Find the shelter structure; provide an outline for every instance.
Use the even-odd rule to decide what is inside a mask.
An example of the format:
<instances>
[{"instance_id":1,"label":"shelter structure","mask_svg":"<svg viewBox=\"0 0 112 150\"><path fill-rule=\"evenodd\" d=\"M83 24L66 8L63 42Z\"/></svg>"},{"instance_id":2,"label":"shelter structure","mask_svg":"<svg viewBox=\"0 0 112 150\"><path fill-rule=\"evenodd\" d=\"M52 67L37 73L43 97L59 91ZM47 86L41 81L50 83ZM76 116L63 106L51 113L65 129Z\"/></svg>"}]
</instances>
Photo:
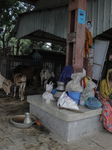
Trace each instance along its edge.
<instances>
[{"instance_id":1,"label":"shelter structure","mask_svg":"<svg viewBox=\"0 0 112 150\"><path fill-rule=\"evenodd\" d=\"M94 52L95 39L106 40L111 41L112 39L111 33L112 31L112 14L112 4L111 0L107 1L103 0L83 0L83 2L80 0L47 0L21 0L21 1L29 3L35 6L35 10L24 13L19 15L18 20L16 26L14 30L14 34L16 38L25 38L40 41L50 42L53 43L67 46L66 61L66 65L71 64L72 64L73 68L74 68L74 72L80 72L85 65L86 67L88 77L89 75L92 79L93 73L93 61L94 57L93 50ZM86 25L86 21L91 21L91 25L92 29L91 33L94 40L93 42L93 46L91 50L90 55L86 57L88 58L83 59L84 37L85 39L84 34ZM81 19L84 21L84 16L85 18L85 22L81 23ZM81 10L83 10L82 13L81 12L80 14ZM87 8L86 10L86 6L87 4ZM83 17L81 18L81 14Z\"/></svg>"},{"instance_id":2,"label":"shelter structure","mask_svg":"<svg viewBox=\"0 0 112 150\"><path fill-rule=\"evenodd\" d=\"M56 0L58 1L51 0L53 1L49 0L46 2L45 0L41 0L36 2L35 3L35 7L36 7L34 11L21 14L18 19L18 22L16 26L14 31L16 38L29 38L35 40L49 42L62 45L66 45L66 40L68 44L69 43L67 47L67 56L69 55L73 57L67 57L66 59L66 65L68 65L72 64L74 71L75 72L82 71L83 67L83 56L82 54L84 50L84 36L85 30L84 32L85 23L85 16L83 16L84 22L84 23L80 23L74 18L78 18L79 11L79 7L82 11L84 8L84 12L86 12L86 0L80 1L82 0L73 0L75 1L69 0L71 1L65 0ZM70 44L76 41L80 41L77 39L82 37L81 44L75 44L76 46L75 48L73 45L73 49ZM80 57L79 54L74 58L74 55L78 52L79 53L80 51ZM71 15L68 15L68 5L69 7L69 14ZM79 36L81 32L83 36ZM80 63L78 58L79 56L80 58ZM72 34L74 34L74 37L72 37ZM68 34L68 39L67 36L67 32ZM69 23L68 25L68 21L69 19ZM73 50L68 50L71 49ZM76 53L74 52L77 51Z\"/></svg>"},{"instance_id":3,"label":"shelter structure","mask_svg":"<svg viewBox=\"0 0 112 150\"><path fill-rule=\"evenodd\" d=\"M40 69L42 69L46 67L46 65L49 69L49 70L54 72L56 80L59 80L60 75L65 65L66 58L66 54L64 52L52 50L36 49L38 50L33 50L30 56L31 56L32 60L31 58L31 65L39 65L40 67Z\"/></svg>"},{"instance_id":4,"label":"shelter structure","mask_svg":"<svg viewBox=\"0 0 112 150\"><path fill-rule=\"evenodd\" d=\"M16 38L28 38L33 40L49 42L67 46L66 59L66 65L72 64L74 72L81 72L84 66L87 71L87 76L99 80L98 76L101 74L102 68L108 51L109 43L112 38L111 34L112 30L112 0L105 1L107 0L46 0L20 0L22 1L30 3L35 5L35 10L31 12L27 12L19 15L18 21L15 28L14 33ZM28 96L27 100L30 104L30 112L40 118L41 122L55 133L59 135L67 141L71 141L85 134L103 129L102 124L99 120L99 118L102 112L102 108L94 111L92 109L91 111L84 106L81 107L82 113L78 113L71 112L64 110L59 110L54 102L48 107L41 97L41 95L37 96ZM93 45L90 51L89 55L84 58L85 30L86 22L91 22L91 32L93 40ZM95 74L93 76L92 69ZM90 28L88 26L88 31Z\"/></svg>"},{"instance_id":5,"label":"shelter structure","mask_svg":"<svg viewBox=\"0 0 112 150\"><path fill-rule=\"evenodd\" d=\"M59 80L60 75L65 65L66 59L66 54L64 52L52 50L36 49L38 50L34 49L30 54L26 56L27 55L22 55L18 56L16 55L10 54L7 61L5 61L7 65L7 67L5 64L5 67L4 66L3 60L1 58L1 66L3 66L1 69L1 73L3 74L3 70L2 72L3 69L5 73L6 71L7 70L3 68L6 68L8 68L7 73L7 78L11 79L12 81L12 68L13 70L16 66L21 65L25 66L36 65L40 67L40 70L47 66L49 67L49 70L54 72L56 80ZM12 56L13 58L13 63L12 60Z\"/></svg>"}]
</instances>

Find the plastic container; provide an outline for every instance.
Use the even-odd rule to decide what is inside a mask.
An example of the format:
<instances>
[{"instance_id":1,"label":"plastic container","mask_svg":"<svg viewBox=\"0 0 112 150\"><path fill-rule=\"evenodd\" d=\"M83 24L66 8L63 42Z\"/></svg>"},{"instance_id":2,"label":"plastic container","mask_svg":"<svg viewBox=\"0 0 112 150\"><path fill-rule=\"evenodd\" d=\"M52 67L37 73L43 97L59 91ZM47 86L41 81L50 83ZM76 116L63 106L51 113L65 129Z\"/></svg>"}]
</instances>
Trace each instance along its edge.
<instances>
[{"instance_id":1,"label":"plastic container","mask_svg":"<svg viewBox=\"0 0 112 150\"><path fill-rule=\"evenodd\" d=\"M17 116L13 116L10 120L12 124L16 127L21 128L28 128L32 126L37 120L34 116L31 116L32 122L30 123L24 123L25 115L15 115Z\"/></svg>"},{"instance_id":2,"label":"plastic container","mask_svg":"<svg viewBox=\"0 0 112 150\"><path fill-rule=\"evenodd\" d=\"M48 98L45 100L46 104L49 104L50 102L50 98Z\"/></svg>"},{"instance_id":3,"label":"plastic container","mask_svg":"<svg viewBox=\"0 0 112 150\"><path fill-rule=\"evenodd\" d=\"M54 89L50 92L54 95L56 93L56 89Z\"/></svg>"},{"instance_id":4,"label":"plastic container","mask_svg":"<svg viewBox=\"0 0 112 150\"><path fill-rule=\"evenodd\" d=\"M78 104L79 104L80 98L80 96L81 92L74 92L68 91L68 96L72 99Z\"/></svg>"},{"instance_id":5,"label":"plastic container","mask_svg":"<svg viewBox=\"0 0 112 150\"><path fill-rule=\"evenodd\" d=\"M85 104L85 99L80 99L80 105L84 106Z\"/></svg>"}]
</instances>

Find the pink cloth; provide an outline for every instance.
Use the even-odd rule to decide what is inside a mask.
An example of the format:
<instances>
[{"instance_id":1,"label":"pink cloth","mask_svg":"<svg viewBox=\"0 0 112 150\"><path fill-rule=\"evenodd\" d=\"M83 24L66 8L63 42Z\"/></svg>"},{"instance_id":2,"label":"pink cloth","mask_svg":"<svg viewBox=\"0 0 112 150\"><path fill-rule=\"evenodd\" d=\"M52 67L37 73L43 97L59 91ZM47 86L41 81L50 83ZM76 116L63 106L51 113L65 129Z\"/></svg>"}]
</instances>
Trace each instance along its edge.
<instances>
[{"instance_id":1,"label":"pink cloth","mask_svg":"<svg viewBox=\"0 0 112 150\"><path fill-rule=\"evenodd\" d=\"M103 124L106 129L111 132L112 132L112 108L108 102L107 101L108 99L101 96L100 92L99 94L99 98L98 98L101 103L102 103L103 111L101 116L100 121L103 121Z\"/></svg>"}]
</instances>

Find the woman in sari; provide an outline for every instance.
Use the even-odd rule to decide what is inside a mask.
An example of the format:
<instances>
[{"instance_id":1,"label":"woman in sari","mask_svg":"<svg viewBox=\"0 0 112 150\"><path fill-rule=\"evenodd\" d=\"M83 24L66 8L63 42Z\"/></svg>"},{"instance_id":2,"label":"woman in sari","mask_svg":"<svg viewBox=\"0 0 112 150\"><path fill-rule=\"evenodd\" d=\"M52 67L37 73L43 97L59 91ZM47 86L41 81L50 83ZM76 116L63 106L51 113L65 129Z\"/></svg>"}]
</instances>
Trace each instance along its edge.
<instances>
[{"instance_id":1,"label":"woman in sari","mask_svg":"<svg viewBox=\"0 0 112 150\"><path fill-rule=\"evenodd\" d=\"M101 121L103 121L104 129L105 127L108 131L112 132L112 69L111 69L109 70L108 70L106 78L107 79L103 79L100 85L100 89L99 98L98 98L102 104L103 110L100 120Z\"/></svg>"}]
</instances>

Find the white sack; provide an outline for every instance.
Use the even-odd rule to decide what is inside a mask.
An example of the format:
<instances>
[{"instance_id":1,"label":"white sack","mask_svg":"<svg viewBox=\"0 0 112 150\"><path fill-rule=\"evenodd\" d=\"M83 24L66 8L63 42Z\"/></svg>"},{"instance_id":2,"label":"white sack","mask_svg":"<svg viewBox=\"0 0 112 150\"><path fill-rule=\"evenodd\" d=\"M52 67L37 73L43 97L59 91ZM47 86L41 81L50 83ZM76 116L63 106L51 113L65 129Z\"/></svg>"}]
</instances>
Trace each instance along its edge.
<instances>
[{"instance_id":1,"label":"white sack","mask_svg":"<svg viewBox=\"0 0 112 150\"><path fill-rule=\"evenodd\" d=\"M93 89L97 87L97 86L93 81L90 80L87 82L87 86L86 87L81 94L80 99L80 105L85 105L85 101L90 97L94 97L94 93L95 94Z\"/></svg>"},{"instance_id":2,"label":"white sack","mask_svg":"<svg viewBox=\"0 0 112 150\"><path fill-rule=\"evenodd\" d=\"M87 83L87 87L91 89L93 89L97 87L97 86L93 81L89 80Z\"/></svg>"},{"instance_id":3,"label":"white sack","mask_svg":"<svg viewBox=\"0 0 112 150\"><path fill-rule=\"evenodd\" d=\"M82 78L86 76L86 73L74 73L71 75L71 79L80 81Z\"/></svg>"},{"instance_id":4,"label":"white sack","mask_svg":"<svg viewBox=\"0 0 112 150\"><path fill-rule=\"evenodd\" d=\"M66 91L80 92L84 91L83 90L82 86L80 84L80 80L87 75L85 74L87 73L74 73L71 75L71 79L73 79L67 83L66 87Z\"/></svg>"},{"instance_id":5,"label":"white sack","mask_svg":"<svg viewBox=\"0 0 112 150\"><path fill-rule=\"evenodd\" d=\"M77 80L72 80L68 82L65 88L66 90L67 91L80 92L84 91L83 90L83 88L81 86L79 81Z\"/></svg>"},{"instance_id":6,"label":"white sack","mask_svg":"<svg viewBox=\"0 0 112 150\"><path fill-rule=\"evenodd\" d=\"M54 99L54 97L52 93L51 92L53 89L53 83L51 82L48 84L46 84L46 91L42 94L42 98L45 99L55 100Z\"/></svg>"},{"instance_id":7,"label":"white sack","mask_svg":"<svg viewBox=\"0 0 112 150\"><path fill-rule=\"evenodd\" d=\"M45 91L42 95L43 100L44 99L47 99L54 100L54 97L52 93Z\"/></svg>"},{"instance_id":8,"label":"white sack","mask_svg":"<svg viewBox=\"0 0 112 150\"><path fill-rule=\"evenodd\" d=\"M58 100L57 105L59 107L75 110L79 110L77 103L70 98L64 91Z\"/></svg>"},{"instance_id":9,"label":"white sack","mask_svg":"<svg viewBox=\"0 0 112 150\"><path fill-rule=\"evenodd\" d=\"M48 84L46 84L46 91L47 91L51 92L53 89L53 85L52 81Z\"/></svg>"}]
</instances>

